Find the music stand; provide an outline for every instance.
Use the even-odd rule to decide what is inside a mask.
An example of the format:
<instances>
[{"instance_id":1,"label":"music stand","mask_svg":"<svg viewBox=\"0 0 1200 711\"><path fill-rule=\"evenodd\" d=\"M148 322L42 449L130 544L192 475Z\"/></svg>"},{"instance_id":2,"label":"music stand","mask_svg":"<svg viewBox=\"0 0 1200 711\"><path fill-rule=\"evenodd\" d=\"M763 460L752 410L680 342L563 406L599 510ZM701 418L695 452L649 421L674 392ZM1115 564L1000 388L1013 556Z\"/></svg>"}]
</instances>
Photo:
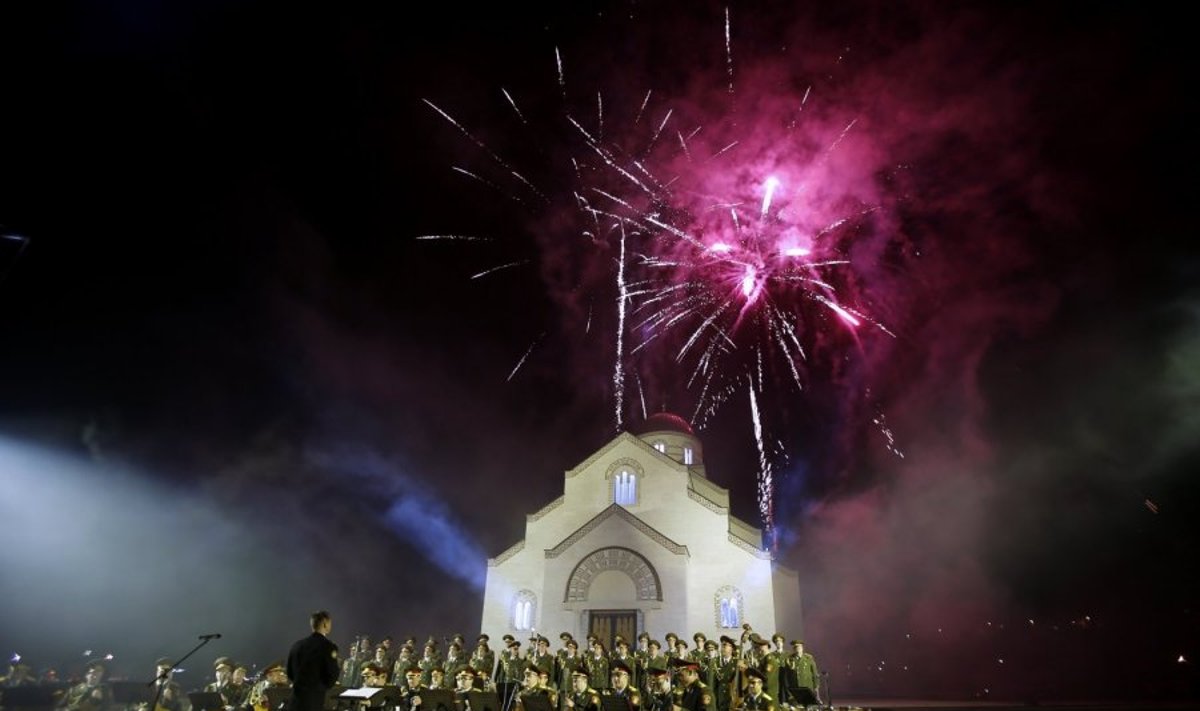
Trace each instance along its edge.
<instances>
[{"instance_id":1,"label":"music stand","mask_svg":"<svg viewBox=\"0 0 1200 711\"><path fill-rule=\"evenodd\" d=\"M323 708L327 711L333 711L338 708L339 702L338 696L348 687L343 686L339 684L336 684L326 692L325 700Z\"/></svg>"},{"instance_id":2,"label":"music stand","mask_svg":"<svg viewBox=\"0 0 1200 711\"><path fill-rule=\"evenodd\" d=\"M292 688L285 686L278 687L268 687L263 692L267 700L269 709L273 711L279 711L289 707L292 697Z\"/></svg>"},{"instance_id":3,"label":"music stand","mask_svg":"<svg viewBox=\"0 0 1200 711\"><path fill-rule=\"evenodd\" d=\"M153 700L154 691L142 682L130 681L114 681L109 684L113 697L113 703L120 705L148 704Z\"/></svg>"},{"instance_id":4,"label":"music stand","mask_svg":"<svg viewBox=\"0 0 1200 711\"><path fill-rule=\"evenodd\" d=\"M224 700L220 694L216 692L190 692L188 696L194 711L224 711Z\"/></svg>"},{"instance_id":5,"label":"music stand","mask_svg":"<svg viewBox=\"0 0 1200 711\"><path fill-rule=\"evenodd\" d=\"M9 711L16 709L50 709L55 707L57 701L56 694L60 689L53 687L31 685L6 688L0 688L0 706Z\"/></svg>"},{"instance_id":6,"label":"music stand","mask_svg":"<svg viewBox=\"0 0 1200 711\"><path fill-rule=\"evenodd\" d=\"M627 695L623 697L618 697L610 695L602 695L600 697L600 711L631 711L632 707L632 699Z\"/></svg>"},{"instance_id":7,"label":"music stand","mask_svg":"<svg viewBox=\"0 0 1200 711\"><path fill-rule=\"evenodd\" d=\"M469 693L468 698L471 702L471 707L470 711L502 711L500 696L497 692L480 690L475 690Z\"/></svg>"},{"instance_id":8,"label":"music stand","mask_svg":"<svg viewBox=\"0 0 1200 711\"><path fill-rule=\"evenodd\" d=\"M520 697L519 701L523 706L525 711L555 711L551 704L548 696L543 694L530 694L525 696ZM627 706L622 711L628 711Z\"/></svg>"},{"instance_id":9,"label":"music stand","mask_svg":"<svg viewBox=\"0 0 1200 711\"><path fill-rule=\"evenodd\" d=\"M421 698L420 711L457 711L455 692L448 689L422 689L415 694Z\"/></svg>"},{"instance_id":10,"label":"music stand","mask_svg":"<svg viewBox=\"0 0 1200 711\"><path fill-rule=\"evenodd\" d=\"M795 669L783 668L781 678L781 685L784 690L784 695L787 701L791 703L806 706L817 705L820 703L815 694L814 690L799 685Z\"/></svg>"},{"instance_id":11,"label":"music stand","mask_svg":"<svg viewBox=\"0 0 1200 711\"><path fill-rule=\"evenodd\" d=\"M496 685L496 692L502 701L502 711L510 711L513 707L514 700L516 699L520 688L520 684L515 682L501 682Z\"/></svg>"}]
</instances>

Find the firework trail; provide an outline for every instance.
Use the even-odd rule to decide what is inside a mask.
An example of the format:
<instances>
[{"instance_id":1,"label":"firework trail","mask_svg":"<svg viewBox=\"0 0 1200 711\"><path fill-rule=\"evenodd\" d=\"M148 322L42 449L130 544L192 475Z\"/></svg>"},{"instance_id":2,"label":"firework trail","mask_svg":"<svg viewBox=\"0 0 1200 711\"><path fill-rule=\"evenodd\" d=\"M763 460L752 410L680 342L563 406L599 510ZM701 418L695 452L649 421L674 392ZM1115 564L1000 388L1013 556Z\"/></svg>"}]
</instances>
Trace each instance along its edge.
<instances>
[{"instance_id":1,"label":"firework trail","mask_svg":"<svg viewBox=\"0 0 1200 711\"><path fill-rule=\"evenodd\" d=\"M516 374L525 363L537 345L546 334L543 332L533 341L514 367L506 379L506 382L510 382Z\"/></svg>"},{"instance_id":2,"label":"firework trail","mask_svg":"<svg viewBox=\"0 0 1200 711\"><path fill-rule=\"evenodd\" d=\"M624 402L624 337L626 312L628 297L625 279L625 247L626 243L625 226L620 224L620 249L618 257L617 282L618 292L618 322L613 381L615 398L615 415L616 427L619 431L623 425Z\"/></svg>"},{"instance_id":3,"label":"firework trail","mask_svg":"<svg viewBox=\"0 0 1200 711\"><path fill-rule=\"evenodd\" d=\"M448 113L426 98L425 103L476 145L505 176L551 205L564 196L580 219L574 244L556 222L555 248L579 261L565 292L615 291L612 376L614 423L619 429L637 406L646 416L646 385L659 388L666 372L678 372L695 398L691 423L700 429L732 398L748 397L757 453L759 514L770 539L774 527L773 458L787 458L766 445L768 411L786 412L794 395L803 391L815 356L828 358L844 344L862 348L861 330L868 328L895 337L863 304L861 282L870 269L860 269L853 250L856 237L873 231L874 189L854 184L853 155L841 157L847 146L861 141L857 117L815 116L816 125L804 131L797 118L809 103L813 87L771 115L741 113L741 122L700 120L648 89L622 111L620 102L605 107L603 92L587 93L573 114L566 89L563 52L554 47L557 82L565 106L554 130L536 130L539 141L562 140L569 159L571 186L542 189ZM735 93L731 13L724 9L724 62L728 93ZM875 423L884 432L890 450L903 457L880 412ZM533 126L506 89L502 98L524 125ZM526 264L527 260L507 263L475 274L472 279ZM526 351L507 378L511 380L529 358L544 332ZM582 333L593 332L593 306L589 298ZM625 397L630 375L638 385L638 404ZM421 239L473 240L466 235L428 235ZM460 173L499 190L498 185L462 168ZM575 117L595 113L595 132ZM555 154L544 144L531 155Z\"/></svg>"},{"instance_id":4,"label":"firework trail","mask_svg":"<svg viewBox=\"0 0 1200 711\"><path fill-rule=\"evenodd\" d=\"M752 377L748 384L748 390L755 440L759 457L759 470L757 484L760 517L764 527L764 535L769 549L774 550L774 520L773 516L774 504L773 496L774 486L771 467L764 444L762 422Z\"/></svg>"}]
</instances>

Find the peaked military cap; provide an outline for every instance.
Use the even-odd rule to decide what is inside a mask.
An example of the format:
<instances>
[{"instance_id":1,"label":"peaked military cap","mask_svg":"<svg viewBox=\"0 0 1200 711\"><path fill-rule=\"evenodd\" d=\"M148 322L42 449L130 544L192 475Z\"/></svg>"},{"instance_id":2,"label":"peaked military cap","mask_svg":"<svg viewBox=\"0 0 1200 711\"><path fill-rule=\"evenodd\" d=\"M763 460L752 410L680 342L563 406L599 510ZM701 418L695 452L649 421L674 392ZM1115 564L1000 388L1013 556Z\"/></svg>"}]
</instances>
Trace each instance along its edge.
<instances>
[{"instance_id":1,"label":"peaked military cap","mask_svg":"<svg viewBox=\"0 0 1200 711\"><path fill-rule=\"evenodd\" d=\"M692 660L677 658L672 658L670 661L670 666L672 666L679 670L689 669L694 670L699 670L699 664Z\"/></svg>"}]
</instances>

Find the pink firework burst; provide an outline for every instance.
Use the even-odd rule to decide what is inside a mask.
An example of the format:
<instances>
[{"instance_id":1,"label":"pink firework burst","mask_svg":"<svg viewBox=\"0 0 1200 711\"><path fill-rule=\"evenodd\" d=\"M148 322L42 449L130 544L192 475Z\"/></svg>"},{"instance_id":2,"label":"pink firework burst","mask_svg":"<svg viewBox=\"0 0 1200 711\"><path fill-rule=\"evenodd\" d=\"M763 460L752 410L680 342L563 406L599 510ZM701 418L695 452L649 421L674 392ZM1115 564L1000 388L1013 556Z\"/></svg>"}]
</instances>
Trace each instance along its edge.
<instances>
[{"instance_id":1,"label":"pink firework burst","mask_svg":"<svg viewBox=\"0 0 1200 711\"><path fill-rule=\"evenodd\" d=\"M633 401L645 409L644 382L666 390L679 372L691 400L691 421L701 429L730 399L745 395L759 454L758 493L760 516L769 535L773 525L773 459L782 447L771 443L770 412L789 408L805 386L813 363L861 346L863 330L892 335L872 311L863 286L887 237L876 150L856 117L828 107L806 114L812 90L739 92L735 87L729 12L725 12L724 55L728 79L712 83L710 93L724 100L665 99L652 89L627 102L605 100L603 93L586 90L587 101L568 103L552 130L536 133L543 144L530 155L565 155L570 172L552 187L527 178L518 161L502 157L449 112L430 100L427 104L483 150L496 176L485 180L478 170L457 169L460 173L492 187L503 184L517 202L551 205L552 218L543 222L545 257L568 282L559 285L563 294L600 294L588 303L585 333L593 331L593 304L604 310L605 294L612 294L612 390L615 425L621 428ZM561 95L570 97L569 56L554 48L554 70ZM512 93L503 91L504 102L525 128L532 119ZM626 398L629 382L637 382L638 399ZM552 135L562 147L547 151ZM510 379L531 354L527 350Z\"/></svg>"}]
</instances>

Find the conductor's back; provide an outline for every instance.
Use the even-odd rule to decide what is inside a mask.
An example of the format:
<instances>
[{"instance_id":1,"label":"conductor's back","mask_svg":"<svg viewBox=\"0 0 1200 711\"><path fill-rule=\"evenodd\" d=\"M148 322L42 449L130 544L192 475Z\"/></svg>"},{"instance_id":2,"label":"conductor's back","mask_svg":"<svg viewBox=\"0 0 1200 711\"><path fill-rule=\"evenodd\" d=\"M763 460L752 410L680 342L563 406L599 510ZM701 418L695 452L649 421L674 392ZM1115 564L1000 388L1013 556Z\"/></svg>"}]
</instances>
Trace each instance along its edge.
<instances>
[{"instance_id":1,"label":"conductor's back","mask_svg":"<svg viewBox=\"0 0 1200 711\"><path fill-rule=\"evenodd\" d=\"M310 620L313 633L293 644L287 659L287 674L293 685L292 711L323 711L327 692L337 681L340 667L337 645L327 638L332 626L331 615L325 611L319 611L312 614Z\"/></svg>"}]
</instances>

